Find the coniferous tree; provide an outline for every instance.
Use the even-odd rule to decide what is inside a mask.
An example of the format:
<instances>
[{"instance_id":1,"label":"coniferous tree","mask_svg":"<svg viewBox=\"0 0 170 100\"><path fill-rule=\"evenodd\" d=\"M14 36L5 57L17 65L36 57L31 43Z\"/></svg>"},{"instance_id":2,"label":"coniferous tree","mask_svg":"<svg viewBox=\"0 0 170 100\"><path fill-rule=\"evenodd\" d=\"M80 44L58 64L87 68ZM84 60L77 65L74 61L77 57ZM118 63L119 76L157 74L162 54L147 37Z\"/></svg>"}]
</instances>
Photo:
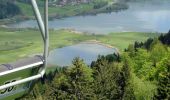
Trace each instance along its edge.
<instances>
[{"instance_id":1,"label":"coniferous tree","mask_svg":"<svg viewBox=\"0 0 170 100\"><path fill-rule=\"evenodd\" d=\"M52 83L53 84L52 89L53 87L52 93L50 94L57 98L55 99L71 99L80 100L93 98L94 94L93 95L92 82L93 84L92 70L84 64L83 60L79 59L80 58L75 58L73 61L73 66L72 66L65 71L65 72L58 75L57 76Z\"/></svg>"},{"instance_id":2,"label":"coniferous tree","mask_svg":"<svg viewBox=\"0 0 170 100\"><path fill-rule=\"evenodd\" d=\"M121 99L126 100L135 100L135 97L133 87L131 72L131 68L129 62L131 62L128 56L126 56L126 58L124 60L124 64L122 68L122 79L119 81L123 81L122 84L121 88L122 86L122 93L123 97L122 95L123 98Z\"/></svg>"},{"instance_id":3,"label":"coniferous tree","mask_svg":"<svg viewBox=\"0 0 170 100\"><path fill-rule=\"evenodd\" d=\"M21 12L18 6L16 5L14 0L1 0L0 5L0 19L2 19L14 16L20 14Z\"/></svg>"},{"instance_id":4,"label":"coniferous tree","mask_svg":"<svg viewBox=\"0 0 170 100\"><path fill-rule=\"evenodd\" d=\"M157 94L156 93L154 98L157 100L169 100L170 98L170 74L168 73L162 73L160 77L158 83L159 81L158 85Z\"/></svg>"},{"instance_id":5,"label":"coniferous tree","mask_svg":"<svg viewBox=\"0 0 170 100\"><path fill-rule=\"evenodd\" d=\"M154 97L154 99L159 100L167 100L165 99L169 100L170 98L170 54L168 54L158 65L157 67L156 78L158 74L158 83L157 92Z\"/></svg>"},{"instance_id":6,"label":"coniferous tree","mask_svg":"<svg viewBox=\"0 0 170 100\"><path fill-rule=\"evenodd\" d=\"M127 61L124 65L122 69L120 64L114 61L111 62L107 57L109 56L99 56L99 57L96 62L93 62L91 66L94 72L94 80L95 78L94 85L95 93L97 97L97 99L106 100L106 99L110 100L114 100L131 99L135 99L134 94L133 88L131 82L131 78L129 64L128 66ZM111 56L110 56L111 58L113 57Z\"/></svg>"}]
</instances>

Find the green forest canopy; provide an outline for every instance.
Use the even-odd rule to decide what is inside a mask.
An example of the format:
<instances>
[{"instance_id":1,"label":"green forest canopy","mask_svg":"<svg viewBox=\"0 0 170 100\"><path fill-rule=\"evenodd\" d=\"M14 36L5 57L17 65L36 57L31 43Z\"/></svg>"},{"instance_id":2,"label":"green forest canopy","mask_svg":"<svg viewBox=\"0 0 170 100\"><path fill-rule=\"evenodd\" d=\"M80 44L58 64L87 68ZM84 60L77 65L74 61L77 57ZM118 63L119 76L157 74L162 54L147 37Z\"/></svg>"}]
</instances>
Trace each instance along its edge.
<instances>
[{"instance_id":1,"label":"green forest canopy","mask_svg":"<svg viewBox=\"0 0 170 100\"><path fill-rule=\"evenodd\" d=\"M35 99L52 100L57 99L61 100L65 99L82 100L127 100L162 100L166 99L166 100L170 99L170 87L169 89L170 81L170 38L170 32L167 33L153 39L151 38L144 42L136 42L128 47L123 54L119 55L117 54L113 54L105 56L99 56L97 60L92 62L90 66L86 65L80 58L75 58L72 63L72 66L64 67L60 67L53 72L48 73L44 79L43 83L39 82L35 85L32 91L27 95L19 99Z\"/></svg>"},{"instance_id":2,"label":"green forest canopy","mask_svg":"<svg viewBox=\"0 0 170 100\"><path fill-rule=\"evenodd\" d=\"M0 19L11 17L12 17L21 13L20 8L16 5L14 0L1 0L0 5Z\"/></svg>"}]
</instances>

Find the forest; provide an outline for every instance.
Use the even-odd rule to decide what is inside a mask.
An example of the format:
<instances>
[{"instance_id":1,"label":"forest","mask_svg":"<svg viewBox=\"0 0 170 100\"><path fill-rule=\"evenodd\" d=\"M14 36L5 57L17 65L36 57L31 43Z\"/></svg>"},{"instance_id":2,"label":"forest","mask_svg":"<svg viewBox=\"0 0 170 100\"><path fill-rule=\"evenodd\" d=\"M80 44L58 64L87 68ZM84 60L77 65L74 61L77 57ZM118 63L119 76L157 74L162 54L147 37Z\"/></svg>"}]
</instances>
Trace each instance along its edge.
<instances>
[{"instance_id":1,"label":"forest","mask_svg":"<svg viewBox=\"0 0 170 100\"><path fill-rule=\"evenodd\" d=\"M143 42L135 42L134 44L130 44L127 49L126 48L122 54L116 54L116 53L105 56L100 55L97 60L92 62L90 65L85 64L81 58L75 58L72 62L72 66L58 67L55 71L47 73L44 79L37 83L35 85L28 95L26 95L18 99L25 100L34 100L32 99L39 100L63 100L67 99L78 100L153 100L166 100L170 99L170 56L170 47L169 49L170 41L170 30L167 34L163 34L156 38L150 38Z\"/></svg>"},{"instance_id":2,"label":"forest","mask_svg":"<svg viewBox=\"0 0 170 100\"><path fill-rule=\"evenodd\" d=\"M105 36L99 35L86 35L70 33L69 30L59 30L56 35L54 30L50 30L51 40L52 49L62 47L84 41L90 39L97 39L107 44L111 44L116 47L124 50L120 53L115 53L104 56L99 54L97 61L92 61L90 65L87 65L81 58L77 57L72 61L72 65L63 67L55 66L55 70L48 71L43 79L37 80L33 85L28 94L27 94L17 99L20 100L80 100L170 100L170 30L167 34L162 33L160 36L154 35L152 38L148 38L149 32L145 34L139 33L135 33L131 32L127 33L113 33ZM68 0L66 0L66 4L60 5L65 0L56 0L57 5L53 5L49 3L49 17L56 18L60 18L81 15L104 13L109 13L113 11L123 10L128 8L127 2L133 2L148 1L146 0L117 0L119 3L112 4L112 0L87 0L87 3L80 3L84 0L71 0L79 3L72 5L73 4ZM12 61L20 57L19 53L26 55L32 54L33 48L37 50L36 52L38 53L40 42L38 39L40 35L35 35L35 33L38 33L37 29L21 29L17 30L13 29L7 29L1 28L0 30L1 40L1 55L6 55L0 57L1 62ZM9 19L12 17L18 17L18 15L25 16L32 19L33 14L32 9L30 4L30 0L1 0L0 5L0 21L4 19ZM43 4L42 0L37 0L41 13L43 10ZM147 41L143 41L144 37L148 37ZM129 44L130 45L126 48L123 46L127 46ZM11 37L11 33L13 33L13 37ZM141 38L143 42L139 42ZM8 60L3 58L8 57ZM132 41L135 43L130 44L131 43ZM53 2L53 0L48 1ZM22 48L19 50L17 49Z\"/></svg>"},{"instance_id":3,"label":"forest","mask_svg":"<svg viewBox=\"0 0 170 100\"><path fill-rule=\"evenodd\" d=\"M14 0L1 0L0 5L0 19L12 17L21 13L20 8L16 5Z\"/></svg>"}]
</instances>

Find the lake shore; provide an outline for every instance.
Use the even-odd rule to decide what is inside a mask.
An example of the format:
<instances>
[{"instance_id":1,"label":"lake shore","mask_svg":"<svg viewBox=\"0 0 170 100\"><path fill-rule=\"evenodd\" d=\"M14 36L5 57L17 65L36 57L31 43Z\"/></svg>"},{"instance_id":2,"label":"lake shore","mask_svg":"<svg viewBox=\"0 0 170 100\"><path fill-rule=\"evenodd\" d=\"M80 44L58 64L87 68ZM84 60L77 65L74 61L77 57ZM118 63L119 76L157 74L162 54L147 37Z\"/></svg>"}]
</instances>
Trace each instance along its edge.
<instances>
[{"instance_id":1,"label":"lake shore","mask_svg":"<svg viewBox=\"0 0 170 100\"><path fill-rule=\"evenodd\" d=\"M118 54L120 54L120 50L116 47L105 43L100 42L102 41L94 40L88 40L86 41L80 43L82 43L95 44L101 45L108 48L112 48L113 49L114 48Z\"/></svg>"},{"instance_id":2,"label":"lake shore","mask_svg":"<svg viewBox=\"0 0 170 100\"><path fill-rule=\"evenodd\" d=\"M73 32L77 34L87 34L98 35L102 34L107 35L107 33L116 32L135 32L156 33L154 32L163 33L167 33L165 32L169 31L170 23L168 22L167 22L170 16L170 7L166 4L165 6L164 4L160 6L155 4L156 5L146 4L148 5L142 4L136 4L132 3L128 5L130 6L127 10L116 13L113 13L97 14L97 16L84 16L86 17L78 16L70 17L62 19L58 19L50 20L49 23L49 28L57 30L58 29L63 29L65 28L70 30L70 32ZM21 22L7 25L11 28L33 28L37 27L37 24L36 20L28 20ZM159 14L160 16L154 16L155 13ZM160 18L163 14L164 17ZM148 9L148 8L152 8L153 9ZM166 9L168 10L163 10ZM132 23L133 21L133 25Z\"/></svg>"},{"instance_id":3,"label":"lake shore","mask_svg":"<svg viewBox=\"0 0 170 100\"><path fill-rule=\"evenodd\" d=\"M134 41L145 41L147 38L152 37L158 36L158 34L150 34L135 32L115 33L111 33L107 35L93 35L81 34L77 34L68 30L50 30L50 50L53 50L59 48L70 46L84 42L97 43L106 46L110 48L117 48L119 51L120 52L127 48L129 44L134 43ZM43 52L43 44L41 38L41 36L38 29L16 29L0 28L0 47L4 48L2 49L7 49L7 51L0 51L0 63L6 63L16 61L17 59L21 59L33 54L38 54L42 52ZM11 48L8 47L12 45L14 46ZM8 49L12 49L13 50L8 50ZM20 48L15 48L18 47Z\"/></svg>"},{"instance_id":4,"label":"lake shore","mask_svg":"<svg viewBox=\"0 0 170 100\"><path fill-rule=\"evenodd\" d=\"M88 4L84 4L76 5L78 9L79 7L81 10L77 12L73 10L74 11L71 11L70 8L75 9L75 7L73 6L70 7L70 6L56 7L49 7L49 18L50 20L66 18L76 16L87 16L91 15L94 16L98 14L105 13L117 12L128 9L128 5L126 4L112 3L108 2L108 3L109 4L102 7L93 9L94 4L89 4L89 7ZM4 25L11 24L17 22L25 21L26 20L35 19L33 12L29 12L32 11L31 5L26 4L17 2L17 4L20 8L22 12L22 15L18 15L13 17L4 19L0 19L0 25ZM42 14L42 9L44 8L40 7L40 10ZM89 8L89 10L85 10L88 8ZM64 10L67 9L69 10ZM69 11L70 9L70 12Z\"/></svg>"}]
</instances>

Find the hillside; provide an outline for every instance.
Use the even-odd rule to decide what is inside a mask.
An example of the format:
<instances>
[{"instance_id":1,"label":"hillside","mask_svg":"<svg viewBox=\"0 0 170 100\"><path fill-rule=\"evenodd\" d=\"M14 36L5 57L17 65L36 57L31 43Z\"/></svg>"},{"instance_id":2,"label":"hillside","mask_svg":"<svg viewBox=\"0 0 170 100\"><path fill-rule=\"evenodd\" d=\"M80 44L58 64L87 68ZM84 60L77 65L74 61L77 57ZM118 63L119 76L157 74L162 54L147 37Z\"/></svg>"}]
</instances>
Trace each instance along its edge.
<instances>
[{"instance_id":1,"label":"hillside","mask_svg":"<svg viewBox=\"0 0 170 100\"><path fill-rule=\"evenodd\" d=\"M16 15L21 14L20 8L17 6L14 0L1 0L0 5L0 19L2 19L12 17Z\"/></svg>"},{"instance_id":2,"label":"hillside","mask_svg":"<svg viewBox=\"0 0 170 100\"><path fill-rule=\"evenodd\" d=\"M94 15L100 13L106 13L114 11L118 11L121 10L126 9L129 7L124 3L117 2L113 3L112 2L114 1L110 0L71 0L73 1L67 0L51 0L53 1L49 1L49 17L52 18L60 18L72 16L83 15L87 15L91 14ZM12 18L16 15L20 15L15 18L20 20L24 18L34 18L33 15L32 6L31 8L30 1L28 0L16 0L11 2L11 0L3 0L5 1L0 3L2 4L0 6L4 6L3 9L0 9L0 14L1 18L0 19L9 18L11 19ZM37 2L39 6L41 13L43 13L43 2L42 0L38 0ZM9 4L11 5L13 6L9 6ZM4 12L5 11L7 12Z\"/></svg>"},{"instance_id":3,"label":"hillside","mask_svg":"<svg viewBox=\"0 0 170 100\"><path fill-rule=\"evenodd\" d=\"M50 3L56 4L59 5L63 5L72 4L75 5L73 4L85 3L89 3L93 1L94 0L51 0Z\"/></svg>"},{"instance_id":4,"label":"hillside","mask_svg":"<svg viewBox=\"0 0 170 100\"><path fill-rule=\"evenodd\" d=\"M0 58L0 62L6 63L16 61L14 60L19 59L25 57L29 55L40 53L42 50L42 43L40 34L38 30L32 29L6 29L0 28L0 46L3 48L0 48L0 54L1 52ZM145 40L149 37L154 37L158 35L158 34L134 32L115 33L111 33L108 35L93 35L79 34L75 34L74 32L67 30L60 30L56 31L50 30L50 50L52 50L56 48L60 48L62 47L71 45L79 43L84 41L91 40L95 40L100 41L103 43L116 47L121 51L122 51L130 44L136 41L137 39L139 42ZM11 36L12 33L12 38Z\"/></svg>"},{"instance_id":5,"label":"hillside","mask_svg":"<svg viewBox=\"0 0 170 100\"><path fill-rule=\"evenodd\" d=\"M170 96L169 88L170 82L170 75L169 71L170 63L170 44L169 40L170 32L159 37L153 38L149 38L147 41L143 42L131 44L121 55L113 54L105 56L99 56L97 60L92 62L90 66L86 65L81 58L75 58L72 63L72 65L64 68L62 67L57 68L55 71L48 73L45 77L43 82L38 82L30 93L30 94L20 99L23 100L27 99L44 100L53 100L57 99L62 100L70 99L77 100L169 100Z\"/></svg>"}]
</instances>

